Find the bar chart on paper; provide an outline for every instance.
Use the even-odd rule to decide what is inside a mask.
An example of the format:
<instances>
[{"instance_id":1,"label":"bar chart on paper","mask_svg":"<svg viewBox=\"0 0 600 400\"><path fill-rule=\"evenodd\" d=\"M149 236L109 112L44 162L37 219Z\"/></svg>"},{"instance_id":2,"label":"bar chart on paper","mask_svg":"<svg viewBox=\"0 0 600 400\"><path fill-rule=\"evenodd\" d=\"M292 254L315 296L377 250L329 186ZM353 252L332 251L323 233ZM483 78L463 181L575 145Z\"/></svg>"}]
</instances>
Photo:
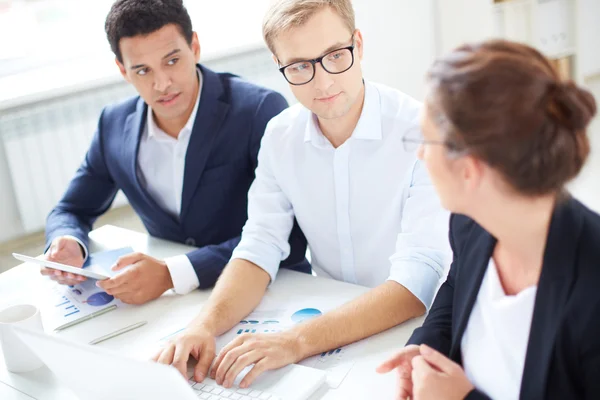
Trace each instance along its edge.
<instances>
[{"instance_id":1,"label":"bar chart on paper","mask_svg":"<svg viewBox=\"0 0 600 400\"><path fill-rule=\"evenodd\" d=\"M59 303L55 305L56 310L66 318L76 314L80 313L80 309L76 307L76 306L67 296L61 296L57 298Z\"/></svg>"},{"instance_id":2,"label":"bar chart on paper","mask_svg":"<svg viewBox=\"0 0 600 400\"><path fill-rule=\"evenodd\" d=\"M342 347L328 351L322 353L301 361L299 364L309 367L325 371L327 372L327 383L332 388L337 388L342 382L354 365L354 361L348 359L346 355L346 348Z\"/></svg>"}]
</instances>

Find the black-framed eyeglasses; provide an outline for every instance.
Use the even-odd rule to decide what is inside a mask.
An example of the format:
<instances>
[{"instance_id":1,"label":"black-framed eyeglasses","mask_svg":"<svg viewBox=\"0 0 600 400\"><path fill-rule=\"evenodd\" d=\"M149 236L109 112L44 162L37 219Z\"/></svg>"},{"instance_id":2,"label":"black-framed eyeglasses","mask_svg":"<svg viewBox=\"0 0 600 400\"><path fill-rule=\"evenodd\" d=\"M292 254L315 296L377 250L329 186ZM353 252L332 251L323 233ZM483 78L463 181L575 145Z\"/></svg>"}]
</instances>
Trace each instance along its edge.
<instances>
[{"instance_id":1,"label":"black-framed eyeglasses","mask_svg":"<svg viewBox=\"0 0 600 400\"><path fill-rule=\"evenodd\" d=\"M316 70L315 64L320 63L324 70L331 74L340 74L349 70L354 65L354 51L355 45L353 41L352 45L334 50L320 57L314 59L295 62L279 68L279 70L291 85L303 85L308 83L313 80Z\"/></svg>"}]
</instances>

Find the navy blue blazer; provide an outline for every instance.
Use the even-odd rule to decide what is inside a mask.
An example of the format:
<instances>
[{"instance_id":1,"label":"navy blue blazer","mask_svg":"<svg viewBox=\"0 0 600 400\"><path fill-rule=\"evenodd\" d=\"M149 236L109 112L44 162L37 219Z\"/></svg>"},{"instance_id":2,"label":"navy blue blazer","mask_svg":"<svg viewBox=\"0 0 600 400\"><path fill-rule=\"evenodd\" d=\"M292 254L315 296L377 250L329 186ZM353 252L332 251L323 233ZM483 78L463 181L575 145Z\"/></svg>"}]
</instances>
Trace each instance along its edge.
<instances>
[{"instance_id":1,"label":"navy blue blazer","mask_svg":"<svg viewBox=\"0 0 600 400\"><path fill-rule=\"evenodd\" d=\"M600 247L598 243L600 236L600 216L590 210L574 199L569 198L557 205L552 217L535 302L519 398L528 400L545 399L600 399ZM465 216L452 215L450 225L450 240L455 255L447 281L442 286L422 327L415 330L407 344L428 344L461 365L461 342L484 275L497 240L473 221ZM488 399L485 394L474 389L466 399Z\"/></svg>"},{"instance_id":2,"label":"navy blue blazer","mask_svg":"<svg viewBox=\"0 0 600 400\"><path fill-rule=\"evenodd\" d=\"M174 217L162 209L139 183L137 158L140 141L145 125L148 108L144 101L138 96L107 107L103 111L89 150L63 197L48 217L46 228L47 247L56 236L69 235L75 236L87 245L89 232L96 218L107 211L121 188L151 236L194 245L200 248L187 254L199 279L201 289L213 286L240 240L242 228L247 218L247 193L254 177L260 143L268 121L287 107L285 98L276 92L252 84L230 74L216 73L200 65L203 77L201 98L186 155L180 218ZM291 254L281 265L310 274L310 266L305 259L306 240L296 222L290 236Z\"/></svg>"}]
</instances>

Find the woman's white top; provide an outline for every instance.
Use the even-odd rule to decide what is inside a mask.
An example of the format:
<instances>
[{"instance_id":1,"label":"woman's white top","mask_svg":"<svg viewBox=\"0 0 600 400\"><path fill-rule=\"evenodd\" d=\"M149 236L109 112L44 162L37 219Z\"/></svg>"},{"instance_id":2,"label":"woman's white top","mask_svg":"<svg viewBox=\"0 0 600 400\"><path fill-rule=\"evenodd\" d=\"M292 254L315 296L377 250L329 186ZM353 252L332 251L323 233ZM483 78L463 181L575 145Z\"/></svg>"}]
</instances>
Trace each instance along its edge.
<instances>
[{"instance_id":1,"label":"woman's white top","mask_svg":"<svg viewBox=\"0 0 600 400\"><path fill-rule=\"evenodd\" d=\"M537 286L528 287L515 295L506 295L500 281L495 263L491 258L461 342L463 368L468 378L475 387L493 399L519 399L520 390L535 301Z\"/></svg>"}]
</instances>

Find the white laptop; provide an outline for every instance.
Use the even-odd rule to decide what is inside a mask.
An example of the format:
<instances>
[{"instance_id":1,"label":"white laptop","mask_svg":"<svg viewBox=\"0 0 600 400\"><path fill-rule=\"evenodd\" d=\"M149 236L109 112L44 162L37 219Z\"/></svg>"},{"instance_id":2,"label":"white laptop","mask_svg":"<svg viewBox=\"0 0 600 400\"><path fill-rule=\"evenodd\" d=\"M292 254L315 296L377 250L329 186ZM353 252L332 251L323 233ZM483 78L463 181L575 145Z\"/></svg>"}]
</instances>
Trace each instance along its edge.
<instances>
[{"instance_id":1,"label":"white laptop","mask_svg":"<svg viewBox=\"0 0 600 400\"><path fill-rule=\"evenodd\" d=\"M297 365L291 365L275 371L270 371L258 377L249 389L239 389L236 385L229 390L217 385L215 381L207 379L201 384L186 380L175 368L156 363L128 358L116 353L92 346L73 343L59 338L17 327L12 327L19 336L59 379L80 398L87 400L163 399L194 400L200 399L213 400L305 400L325 382L326 376L324 371ZM237 385L244 375L240 375L236 381Z\"/></svg>"}]
</instances>

